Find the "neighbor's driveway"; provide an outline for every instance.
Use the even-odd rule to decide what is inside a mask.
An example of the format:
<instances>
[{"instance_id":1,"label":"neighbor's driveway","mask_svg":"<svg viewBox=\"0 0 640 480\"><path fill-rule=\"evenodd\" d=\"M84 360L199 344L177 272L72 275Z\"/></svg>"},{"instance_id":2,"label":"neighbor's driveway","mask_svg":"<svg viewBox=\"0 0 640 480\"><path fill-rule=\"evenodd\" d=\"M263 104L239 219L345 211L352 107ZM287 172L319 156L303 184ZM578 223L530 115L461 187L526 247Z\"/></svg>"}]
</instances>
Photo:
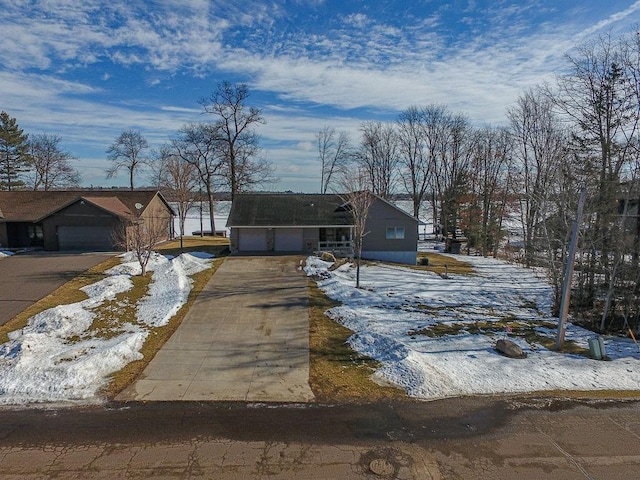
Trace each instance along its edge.
<instances>
[{"instance_id":1,"label":"neighbor's driveway","mask_svg":"<svg viewBox=\"0 0 640 480\"><path fill-rule=\"evenodd\" d=\"M117 400L191 400L301 402L311 401L314 397L309 385L309 341L308 286L306 275L297 269L300 260L296 257L231 257L226 259L196 300L180 326L143 372L137 381L118 396Z\"/></svg>"},{"instance_id":2,"label":"neighbor's driveway","mask_svg":"<svg viewBox=\"0 0 640 480\"><path fill-rule=\"evenodd\" d=\"M32 253L16 255L0 259L0 325L5 323L34 303L52 292L57 288L86 270L109 258L114 253L70 253L48 252L32 252Z\"/></svg>"}]
</instances>

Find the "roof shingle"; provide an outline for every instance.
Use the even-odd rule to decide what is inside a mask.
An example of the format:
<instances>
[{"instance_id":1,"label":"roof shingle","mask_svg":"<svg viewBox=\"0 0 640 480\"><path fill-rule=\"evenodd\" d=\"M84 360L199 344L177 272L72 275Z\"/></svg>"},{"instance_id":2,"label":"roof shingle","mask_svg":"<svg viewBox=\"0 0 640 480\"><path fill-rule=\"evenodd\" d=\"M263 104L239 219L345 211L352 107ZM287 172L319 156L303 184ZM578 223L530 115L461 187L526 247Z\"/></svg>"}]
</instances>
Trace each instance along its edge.
<instances>
[{"instance_id":1,"label":"roof shingle","mask_svg":"<svg viewBox=\"0 0 640 480\"><path fill-rule=\"evenodd\" d=\"M132 191L104 190L76 190L54 191L35 191L21 190L19 191L0 191L0 216L4 221L19 222L31 222L38 221L74 202L83 198L99 207L116 215L128 217L133 212L138 212L135 204L141 204L145 208L158 192L154 190L136 190Z\"/></svg>"},{"instance_id":2,"label":"roof shingle","mask_svg":"<svg viewBox=\"0 0 640 480\"><path fill-rule=\"evenodd\" d=\"M256 226L260 227L295 226L316 226L351 225L352 221L349 213L341 208L345 203L340 195L330 194L261 193L248 193L246 194L237 194L234 198L227 225L229 227Z\"/></svg>"}]
</instances>

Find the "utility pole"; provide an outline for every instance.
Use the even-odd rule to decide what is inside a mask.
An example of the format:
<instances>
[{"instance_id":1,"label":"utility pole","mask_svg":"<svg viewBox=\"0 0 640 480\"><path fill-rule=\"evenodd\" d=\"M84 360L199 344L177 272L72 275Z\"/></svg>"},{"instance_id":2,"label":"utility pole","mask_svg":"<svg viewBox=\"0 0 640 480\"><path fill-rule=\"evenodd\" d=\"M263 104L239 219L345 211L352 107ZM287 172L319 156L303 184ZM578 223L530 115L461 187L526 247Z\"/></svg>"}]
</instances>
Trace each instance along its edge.
<instances>
[{"instance_id":1,"label":"utility pole","mask_svg":"<svg viewBox=\"0 0 640 480\"><path fill-rule=\"evenodd\" d=\"M199 190L199 210L200 230L200 236L202 237L204 236L203 227L203 218L202 197L202 187L200 187Z\"/></svg>"},{"instance_id":2,"label":"utility pole","mask_svg":"<svg viewBox=\"0 0 640 480\"><path fill-rule=\"evenodd\" d=\"M584 206L586 199L586 187L583 187L580 194L576 217L573 226L571 239L565 267L562 294L555 347L556 352L562 349L564 339L567 319L570 302L571 291L574 267L575 257L582 215Z\"/></svg>"}]
</instances>

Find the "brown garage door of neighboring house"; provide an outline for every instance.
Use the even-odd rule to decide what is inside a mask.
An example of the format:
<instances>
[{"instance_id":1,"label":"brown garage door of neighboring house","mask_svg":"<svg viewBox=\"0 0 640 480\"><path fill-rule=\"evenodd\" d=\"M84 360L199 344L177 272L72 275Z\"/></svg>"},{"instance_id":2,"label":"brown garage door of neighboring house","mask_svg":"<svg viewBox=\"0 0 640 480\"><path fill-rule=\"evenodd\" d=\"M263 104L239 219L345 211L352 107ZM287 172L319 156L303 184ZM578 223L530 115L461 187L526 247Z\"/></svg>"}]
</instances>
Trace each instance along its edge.
<instances>
[{"instance_id":1,"label":"brown garage door of neighboring house","mask_svg":"<svg viewBox=\"0 0 640 480\"><path fill-rule=\"evenodd\" d=\"M58 235L58 244L59 250L113 250L112 229L108 227L100 226L59 226L57 231Z\"/></svg>"}]
</instances>

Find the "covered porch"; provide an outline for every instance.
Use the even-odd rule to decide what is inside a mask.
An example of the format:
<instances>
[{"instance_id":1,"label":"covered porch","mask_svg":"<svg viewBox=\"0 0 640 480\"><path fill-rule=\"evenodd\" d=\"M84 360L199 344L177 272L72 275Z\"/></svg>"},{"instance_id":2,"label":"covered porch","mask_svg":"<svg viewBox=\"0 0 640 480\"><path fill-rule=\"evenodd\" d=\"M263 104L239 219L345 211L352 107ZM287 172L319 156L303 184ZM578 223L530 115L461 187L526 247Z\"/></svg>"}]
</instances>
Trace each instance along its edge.
<instances>
[{"instance_id":1,"label":"covered porch","mask_svg":"<svg viewBox=\"0 0 640 480\"><path fill-rule=\"evenodd\" d=\"M343 257L353 256L353 229L349 226L343 226L339 227L323 227L319 228L319 238L316 250L320 252L329 252L336 256Z\"/></svg>"}]
</instances>

